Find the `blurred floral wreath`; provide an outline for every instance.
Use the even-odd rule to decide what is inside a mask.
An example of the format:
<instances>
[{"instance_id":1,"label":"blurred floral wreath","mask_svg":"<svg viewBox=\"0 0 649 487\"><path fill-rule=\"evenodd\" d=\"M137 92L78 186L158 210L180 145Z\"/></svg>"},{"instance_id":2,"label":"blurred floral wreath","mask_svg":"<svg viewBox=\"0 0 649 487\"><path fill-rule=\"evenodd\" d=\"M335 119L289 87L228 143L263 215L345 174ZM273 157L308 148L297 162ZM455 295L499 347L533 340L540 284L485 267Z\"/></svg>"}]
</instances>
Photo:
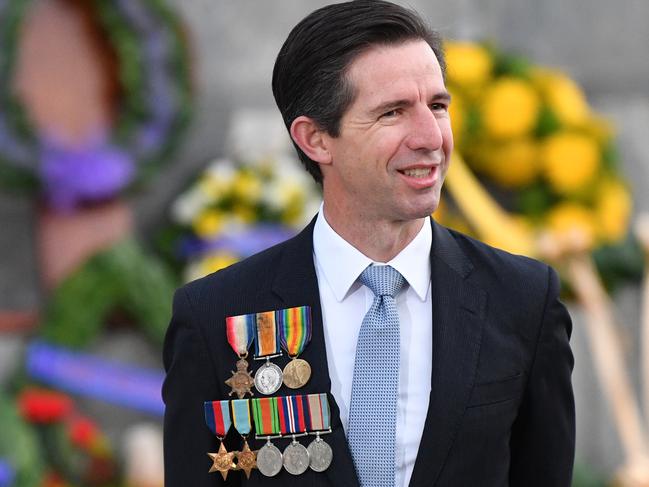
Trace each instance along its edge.
<instances>
[{"instance_id":1,"label":"blurred floral wreath","mask_svg":"<svg viewBox=\"0 0 649 487\"><path fill-rule=\"evenodd\" d=\"M0 426L3 432L0 438L0 485L27 487L82 485L103 486L114 485L118 474L111 446L106 436L100 429L97 423L79 413L71 397L59 392L34 386L27 386L21 390L15 400L0 392Z\"/></svg>"},{"instance_id":2,"label":"blurred floral wreath","mask_svg":"<svg viewBox=\"0 0 649 487\"><path fill-rule=\"evenodd\" d=\"M123 0L109 1L93 0L92 5L108 40L116 53L121 96L118 116L111 133L94 136L80 147L67 147L44 134L38 134L30 124L23 108L10 90L17 51L21 24L31 2L22 0L0 0L0 110L0 183L11 188L43 191L52 207L71 208L82 202L90 202L111 198L136 181L144 179L177 144L191 113L191 93L188 55L178 21L161 0Z\"/></svg>"},{"instance_id":3,"label":"blurred floral wreath","mask_svg":"<svg viewBox=\"0 0 649 487\"><path fill-rule=\"evenodd\" d=\"M195 182L174 201L171 210L171 224L160 234L159 243L161 249L177 270L182 271L184 281L192 280L218 270L291 237L318 211L321 198L318 186L293 156L279 155L249 161L222 159L212 161Z\"/></svg>"},{"instance_id":4,"label":"blurred floral wreath","mask_svg":"<svg viewBox=\"0 0 649 487\"><path fill-rule=\"evenodd\" d=\"M619 279L640 278L643 257L637 246L627 237L632 207L630 191L619 169L613 128L607 120L593 112L578 84L561 71L534 65L526 58L501 52L491 45L468 42L449 42L445 45L448 67L447 86L452 95L451 119L456 149L492 195L523 225L538 233L548 232L561 240L576 228L585 236L605 280L610 284ZM473 230L460 213L451 204L442 206L436 216L443 223L469 233Z\"/></svg>"}]
</instances>

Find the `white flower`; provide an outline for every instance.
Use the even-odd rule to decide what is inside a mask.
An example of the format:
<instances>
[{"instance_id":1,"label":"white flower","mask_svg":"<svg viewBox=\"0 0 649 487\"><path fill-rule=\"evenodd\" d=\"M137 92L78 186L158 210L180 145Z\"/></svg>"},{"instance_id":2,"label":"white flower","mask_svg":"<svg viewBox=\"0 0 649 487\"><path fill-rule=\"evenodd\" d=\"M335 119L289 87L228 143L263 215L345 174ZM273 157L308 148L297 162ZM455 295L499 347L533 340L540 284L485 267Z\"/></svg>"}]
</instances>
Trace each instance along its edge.
<instances>
[{"instance_id":1,"label":"white flower","mask_svg":"<svg viewBox=\"0 0 649 487\"><path fill-rule=\"evenodd\" d=\"M228 184L233 181L237 173L237 171L232 161L224 158L219 158L211 162L205 171L205 176L213 178L219 182L219 183Z\"/></svg>"},{"instance_id":2,"label":"white flower","mask_svg":"<svg viewBox=\"0 0 649 487\"><path fill-rule=\"evenodd\" d=\"M209 202L209 197L197 188L191 188L176 199L171 206L171 212L172 220L180 224L190 225L194 219Z\"/></svg>"}]
</instances>

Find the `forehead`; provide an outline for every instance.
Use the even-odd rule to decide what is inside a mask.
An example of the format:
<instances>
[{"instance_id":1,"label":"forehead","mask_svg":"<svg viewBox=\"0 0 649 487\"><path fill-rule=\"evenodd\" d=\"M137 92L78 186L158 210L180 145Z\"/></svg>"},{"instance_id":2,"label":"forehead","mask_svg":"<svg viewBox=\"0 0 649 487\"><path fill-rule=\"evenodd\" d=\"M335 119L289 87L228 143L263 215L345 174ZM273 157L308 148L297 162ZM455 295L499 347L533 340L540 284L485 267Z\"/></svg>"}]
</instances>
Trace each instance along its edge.
<instances>
[{"instance_id":1,"label":"forehead","mask_svg":"<svg viewBox=\"0 0 649 487\"><path fill-rule=\"evenodd\" d=\"M404 96L410 92L417 92L422 96L429 96L435 93L445 91L443 76L439 63L431 47L424 40L414 40L395 45L379 45L373 46L356 57L348 67L346 75L354 90L354 103L378 101L393 96Z\"/></svg>"}]
</instances>

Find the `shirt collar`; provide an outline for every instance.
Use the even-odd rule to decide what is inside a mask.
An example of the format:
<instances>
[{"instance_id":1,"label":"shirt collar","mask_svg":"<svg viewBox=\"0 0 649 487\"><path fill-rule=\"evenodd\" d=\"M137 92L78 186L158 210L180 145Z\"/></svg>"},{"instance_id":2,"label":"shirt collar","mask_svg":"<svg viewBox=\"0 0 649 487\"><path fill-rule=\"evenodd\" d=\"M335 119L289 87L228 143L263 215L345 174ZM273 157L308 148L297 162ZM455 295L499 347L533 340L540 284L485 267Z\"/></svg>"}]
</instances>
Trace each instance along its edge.
<instances>
[{"instance_id":1,"label":"shirt collar","mask_svg":"<svg viewBox=\"0 0 649 487\"><path fill-rule=\"evenodd\" d=\"M314 227L313 236L314 252L317 264L322 271L336 298L340 302L345 298L363 270L374 262L345 240L332 229L324 216L322 204ZM426 221L416 236L400 253L387 263L400 272L422 301L426 299L429 287L431 276L430 252L432 243L432 229L430 223Z\"/></svg>"}]
</instances>

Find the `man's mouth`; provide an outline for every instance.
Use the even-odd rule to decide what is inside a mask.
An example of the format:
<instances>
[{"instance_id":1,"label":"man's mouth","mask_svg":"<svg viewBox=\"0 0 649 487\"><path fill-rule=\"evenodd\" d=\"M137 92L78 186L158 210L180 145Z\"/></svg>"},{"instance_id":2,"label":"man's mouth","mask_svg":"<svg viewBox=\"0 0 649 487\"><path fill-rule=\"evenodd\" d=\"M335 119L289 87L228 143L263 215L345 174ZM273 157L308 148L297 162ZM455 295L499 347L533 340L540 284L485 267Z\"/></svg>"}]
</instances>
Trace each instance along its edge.
<instances>
[{"instance_id":1,"label":"man's mouth","mask_svg":"<svg viewBox=\"0 0 649 487\"><path fill-rule=\"evenodd\" d=\"M412 169L407 169L399 172L409 177L420 178L424 178L430 175L432 168L416 168Z\"/></svg>"}]
</instances>

